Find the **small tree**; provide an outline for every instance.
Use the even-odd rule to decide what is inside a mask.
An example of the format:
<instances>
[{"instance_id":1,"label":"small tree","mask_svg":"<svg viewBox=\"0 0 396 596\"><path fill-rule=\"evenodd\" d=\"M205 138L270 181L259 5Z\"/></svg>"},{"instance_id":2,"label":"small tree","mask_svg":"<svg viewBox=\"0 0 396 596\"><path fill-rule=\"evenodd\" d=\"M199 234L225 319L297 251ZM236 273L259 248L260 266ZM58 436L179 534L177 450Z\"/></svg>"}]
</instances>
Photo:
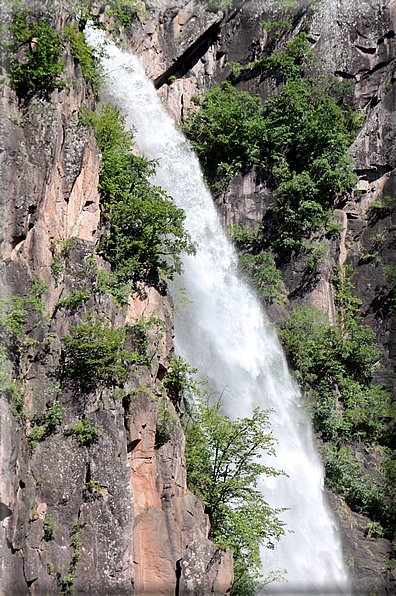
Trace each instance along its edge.
<instances>
[{"instance_id":1,"label":"small tree","mask_svg":"<svg viewBox=\"0 0 396 596\"><path fill-rule=\"evenodd\" d=\"M269 411L254 410L252 416L233 420L220 413L221 403L212 406L200 400L196 404L193 416L184 423L186 438L186 460L188 485L203 501L211 523L211 537L219 547L232 549L234 559L234 582L231 595L246 596L255 594L262 578L260 571L260 545L274 548L274 542L285 534L284 523L276 516L285 509L272 509L256 486L261 475L276 476L285 473L257 462L263 453L275 456L274 445L276 441L269 430Z\"/></svg>"}]
</instances>

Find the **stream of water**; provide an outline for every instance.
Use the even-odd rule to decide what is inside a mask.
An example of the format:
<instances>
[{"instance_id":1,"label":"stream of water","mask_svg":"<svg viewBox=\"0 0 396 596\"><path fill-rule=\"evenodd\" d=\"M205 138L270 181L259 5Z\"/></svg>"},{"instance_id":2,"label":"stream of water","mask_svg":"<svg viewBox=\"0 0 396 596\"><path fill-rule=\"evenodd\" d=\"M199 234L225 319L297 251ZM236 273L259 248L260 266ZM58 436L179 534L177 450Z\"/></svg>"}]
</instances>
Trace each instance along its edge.
<instances>
[{"instance_id":1,"label":"stream of water","mask_svg":"<svg viewBox=\"0 0 396 596\"><path fill-rule=\"evenodd\" d=\"M212 389L223 394L224 407L231 418L249 416L254 407L273 408L277 414L271 416L272 432L279 442L276 449L277 457L268 463L287 472L288 477L262 478L260 488L271 506L290 508L281 516L291 531L276 544L274 550L262 549L263 575L272 570L287 570L286 582L274 582L266 587L269 594L323 595L350 594L348 575L342 557L340 539L323 495L323 470L315 450L309 421L300 403L298 392L289 374L283 353L274 331L254 294L238 276L236 266L236 255L221 227L209 192L204 183L197 158L182 135L161 105L155 90L136 57L124 52L110 44L107 48L108 58L103 59L103 66L109 74L107 88L102 100L113 102L127 117L127 125L136 129L135 142L140 152L159 162L155 183L162 186L186 212L186 227L198 249L196 255L184 257L184 274L171 285L172 294L176 295L179 288L185 288L187 297L192 303L182 305L176 317L176 346L179 353L209 381ZM89 30L89 40L96 46L104 32Z\"/></svg>"}]
</instances>

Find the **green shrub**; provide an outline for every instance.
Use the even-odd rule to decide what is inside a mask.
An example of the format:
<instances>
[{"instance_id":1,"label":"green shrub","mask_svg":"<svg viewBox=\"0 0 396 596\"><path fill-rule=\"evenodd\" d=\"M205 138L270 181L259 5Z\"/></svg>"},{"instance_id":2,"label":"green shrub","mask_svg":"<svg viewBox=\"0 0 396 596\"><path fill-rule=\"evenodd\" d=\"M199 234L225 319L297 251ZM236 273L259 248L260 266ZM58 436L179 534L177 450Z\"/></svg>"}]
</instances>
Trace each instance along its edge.
<instances>
[{"instance_id":1,"label":"green shrub","mask_svg":"<svg viewBox=\"0 0 396 596\"><path fill-rule=\"evenodd\" d=\"M261 164L264 158L265 142L267 135L265 120L263 116L264 112L260 97L253 97L247 92L239 92L227 81L220 87L214 87L203 96L196 97L195 101L199 109L195 111L191 110L188 117L184 123L184 128L200 160L210 186L216 191L225 190L236 168L246 163L251 164Z\"/></svg>"},{"instance_id":2,"label":"green shrub","mask_svg":"<svg viewBox=\"0 0 396 596\"><path fill-rule=\"evenodd\" d=\"M88 388L101 382L108 384L123 383L126 379L129 373L130 364L138 362L140 358L139 352L129 352L123 349L128 330L126 327L112 327L109 321L104 317L96 319L91 311L86 315L85 322L78 326L71 326L72 335L64 338L67 350L66 373L79 381L83 387Z\"/></svg>"},{"instance_id":3,"label":"green shrub","mask_svg":"<svg viewBox=\"0 0 396 596\"><path fill-rule=\"evenodd\" d=\"M59 300L57 304L57 308L68 308L72 309L77 307L86 302L90 298L90 294L89 289L85 288L82 290L75 290L64 298Z\"/></svg>"},{"instance_id":4,"label":"green shrub","mask_svg":"<svg viewBox=\"0 0 396 596\"><path fill-rule=\"evenodd\" d=\"M386 196L381 199L382 200L372 201L370 204L370 208L374 210L392 210L396 204L396 196L392 197L390 196Z\"/></svg>"},{"instance_id":5,"label":"green shrub","mask_svg":"<svg viewBox=\"0 0 396 596\"><path fill-rule=\"evenodd\" d=\"M48 541L52 540L54 532L56 531L57 527L55 521L51 515L47 515L44 521L43 520L44 534L44 541Z\"/></svg>"},{"instance_id":6,"label":"green shrub","mask_svg":"<svg viewBox=\"0 0 396 596\"><path fill-rule=\"evenodd\" d=\"M103 54L103 50L98 52L97 48L93 49L87 45L84 32L79 30L72 26L65 27L66 36L70 43L72 53L75 63L80 64L83 76L86 81L91 84L95 96L97 96L102 86L103 76L102 68L100 66L99 57Z\"/></svg>"},{"instance_id":7,"label":"green shrub","mask_svg":"<svg viewBox=\"0 0 396 596\"><path fill-rule=\"evenodd\" d=\"M25 406L25 388L23 384L19 383L19 384L12 382L10 374L2 364L0 368L0 375L1 391L10 398L11 413L19 423L23 424L35 414Z\"/></svg>"},{"instance_id":8,"label":"green shrub","mask_svg":"<svg viewBox=\"0 0 396 596\"><path fill-rule=\"evenodd\" d=\"M133 367L139 365L149 367L156 353L156 345L151 355L148 351L149 345L148 332L156 328L156 334L157 342L162 337L161 332L164 322L153 315L146 321L142 316L135 321L133 326L119 327L114 327L106 317L95 316L90 310L85 316L83 324L76 326L71 326L71 335L64 337L66 348L66 361L64 370L65 374L78 380L83 388L90 388L101 383L111 385L124 383ZM123 349L127 338L135 348L130 350Z\"/></svg>"},{"instance_id":9,"label":"green shrub","mask_svg":"<svg viewBox=\"0 0 396 596\"><path fill-rule=\"evenodd\" d=\"M139 0L109 0L108 2L109 8L107 12L108 16L116 16L124 26L128 25L134 16L137 15L147 17L147 13L144 2Z\"/></svg>"},{"instance_id":10,"label":"green shrub","mask_svg":"<svg viewBox=\"0 0 396 596\"><path fill-rule=\"evenodd\" d=\"M14 87L20 97L33 94L40 91L50 92L57 88L64 88L66 83L57 79L64 73L65 62L60 60L63 49L62 36L49 25L41 20L34 22L32 10L23 10L14 14L10 29L14 39L9 48L13 54L11 61L11 74ZM19 61L16 53L22 50L26 53L23 61Z\"/></svg>"},{"instance_id":11,"label":"green shrub","mask_svg":"<svg viewBox=\"0 0 396 596\"><path fill-rule=\"evenodd\" d=\"M277 189L277 200L270 207L272 229L276 228L277 232L271 239L272 246L283 251L302 251L313 232L327 233L333 230L332 208L336 197L352 188L356 181L356 176L351 168L347 150L361 124L361 118L354 112L339 105L343 90L321 75L309 78L305 76L305 70L318 70L313 62L306 32L302 31L295 39L287 44L284 51L275 50L271 56L252 64L251 68L263 68L267 77L272 76L285 83L277 97L262 104L259 96L252 97L246 92L239 92L228 82L211 89L203 96L196 99L198 110L190 110L184 128L198 154L209 183L215 193L224 193L235 170L245 165L255 165L272 173ZM266 247L268 232L264 225L261 231L262 249Z\"/></svg>"},{"instance_id":12,"label":"green shrub","mask_svg":"<svg viewBox=\"0 0 396 596\"><path fill-rule=\"evenodd\" d=\"M231 548L234 558L234 583L230 594L237 596L256 593L257 588L261 586L260 544L273 549L273 542L285 534L284 525L277 517L283 509L273 509L265 502L263 494L255 488L260 475L275 476L284 473L257 462L264 452L274 456L274 439L269 431L269 413L255 409L251 418L231 420L220 413L220 403L211 406L198 400L191 419L184 419L184 427L186 438L186 457L187 479L189 488L202 499L211 522L211 536L221 548Z\"/></svg>"},{"instance_id":13,"label":"green shrub","mask_svg":"<svg viewBox=\"0 0 396 596\"><path fill-rule=\"evenodd\" d=\"M377 442L388 446L392 441L392 424L396 417L395 408L389 404L389 392L380 386L373 386L371 382L381 352L374 342L374 334L370 328L355 320L343 320L343 326L332 326L323 312L313 307L300 306L293 311L280 333L283 344L290 359L297 378L312 409L313 420L316 430L321 431L325 439L336 445L341 441L353 438L363 441L369 446Z\"/></svg>"},{"instance_id":14,"label":"green shrub","mask_svg":"<svg viewBox=\"0 0 396 596\"><path fill-rule=\"evenodd\" d=\"M57 427L63 424L64 418L65 408L62 408L59 402L55 399L50 405L47 405L42 415L35 419L34 419L28 433L28 437L29 446L32 452L36 450L38 443L46 439L50 435L56 431Z\"/></svg>"},{"instance_id":15,"label":"green shrub","mask_svg":"<svg viewBox=\"0 0 396 596\"><path fill-rule=\"evenodd\" d=\"M352 449L348 447L342 447L337 450L331 451L325 447L320 449L324 457L325 469L326 474L325 481L326 486L333 489L338 493L344 496L347 504L353 509L366 514L377 516L381 514L384 508L383 498L384 496L382 488L372 474L366 474L361 463L357 461L353 454Z\"/></svg>"},{"instance_id":16,"label":"green shrub","mask_svg":"<svg viewBox=\"0 0 396 596\"><path fill-rule=\"evenodd\" d=\"M80 444L84 446L88 446L101 437L101 433L96 425L93 421L83 418L83 419L70 426L70 429L77 438Z\"/></svg>"},{"instance_id":17,"label":"green shrub","mask_svg":"<svg viewBox=\"0 0 396 596\"><path fill-rule=\"evenodd\" d=\"M85 483L84 488L87 491L91 493L96 493L101 491L104 487L101 486L98 482L91 480L89 480L89 481Z\"/></svg>"},{"instance_id":18,"label":"green shrub","mask_svg":"<svg viewBox=\"0 0 396 596\"><path fill-rule=\"evenodd\" d=\"M18 383L12 380L12 369L17 367L27 350L40 342L30 337L31 332L38 327L43 327L46 318L45 311L46 306L42 299L42 294L48 290L47 284L39 280L34 280L29 293L27 297L10 296L6 298L0 298L0 389L12 402L13 413L17 418L26 416L24 405L23 391Z\"/></svg>"},{"instance_id":19,"label":"green shrub","mask_svg":"<svg viewBox=\"0 0 396 596\"><path fill-rule=\"evenodd\" d=\"M75 592L74 583L77 565L83 563L83 559L81 558L82 550L81 548L83 543L79 536L79 534L85 523L81 519L77 519L73 524L73 528L71 535L72 540L71 545L73 552L68 572L68 573L62 581L60 572L58 572L57 577L58 584L60 588L60 594L63 596L72 596Z\"/></svg>"},{"instance_id":20,"label":"green shrub","mask_svg":"<svg viewBox=\"0 0 396 596\"><path fill-rule=\"evenodd\" d=\"M224 12L227 10L231 10L233 2L233 0L206 0L206 5L208 10L212 12L216 12L220 11Z\"/></svg>"},{"instance_id":21,"label":"green shrub","mask_svg":"<svg viewBox=\"0 0 396 596\"><path fill-rule=\"evenodd\" d=\"M275 299L279 302L284 302L286 297L285 287L283 283L281 272L276 267L274 257L268 252L262 251L256 255L246 253L241 256L240 261L244 268L250 276L254 284L258 289L260 294L266 299Z\"/></svg>"},{"instance_id":22,"label":"green shrub","mask_svg":"<svg viewBox=\"0 0 396 596\"><path fill-rule=\"evenodd\" d=\"M381 467L381 471L383 480L388 492L394 500L396 496L396 454L394 451L393 454L389 455L383 459Z\"/></svg>"},{"instance_id":23,"label":"green shrub","mask_svg":"<svg viewBox=\"0 0 396 596\"><path fill-rule=\"evenodd\" d=\"M274 256L268 251L262 250L262 243L260 230L254 230L250 228L237 225L232 225L231 230L232 239L240 253L240 263L263 298L268 301L275 300L280 304L284 303L287 299L287 294L285 286L283 282L281 271L276 267Z\"/></svg>"},{"instance_id":24,"label":"green shrub","mask_svg":"<svg viewBox=\"0 0 396 596\"><path fill-rule=\"evenodd\" d=\"M104 271L99 271L97 275L95 291L99 293L105 293L110 294L121 307L126 307L132 290L130 282L127 282L123 273L118 273L117 271L108 273Z\"/></svg>"},{"instance_id":25,"label":"green shrub","mask_svg":"<svg viewBox=\"0 0 396 596\"><path fill-rule=\"evenodd\" d=\"M364 532L367 537L370 538L377 538L382 537L384 536L384 532L382 527L381 526L378 522L369 522L365 528Z\"/></svg>"},{"instance_id":26,"label":"green shrub","mask_svg":"<svg viewBox=\"0 0 396 596\"><path fill-rule=\"evenodd\" d=\"M191 404L192 396L200 394L199 385L206 383L197 381L194 378L198 371L196 368L192 368L184 358L180 356L176 357L174 356L171 360L163 382L165 388L170 399L178 412L189 412L191 409Z\"/></svg>"},{"instance_id":27,"label":"green shrub","mask_svg":"<svg viewBox=\"0 0 396 596\"><path fill-rule=\"evenodd\" d=\"M375 333L360 320L361 301L353 295L353 272L349 267L337 268L334 279L335 289L335 301L339 310L338 324L331 325L326 314L315 308L304 305L296 308L291 314L280 333L282 341L311 411L315 430L320 432L325 444L322 449L325 465L325 484L343 496L350 507L370 517L372 521L380 523L387 537L392 537L396 527L396 507L394 499L394 452L396 408L390 401L390 392L380 385L373 385L372 381L381 353L375 342ZM357 442L368 450L372 448L387 453L382 463L380 476L369 473L357 459L352 448Z\"/></svg>"},{"instance_id":28,"label":"green shrub","mask_svg":"<svg viewBox=\"0 0 396 596\"><path fill-rule=\"evenodd\" d=\"M184 211L175 206L172 199L161 188L151 186L149 180L155 171L155 165L147 160L132 153L133 141L133 132L124 130L125 118L121 116L120 111L108 105L103 108L102 115L86 112L83 118L84 123L94 126L97 142L102 152L103 164L99 186L102 192L104 207L104 217L109 221L109 232L102 237L100 244L100 250L112 266L114 272L124 281L141 279L153 273L173 278L174 274L181 271L181 259L179 255L183 252L191 253L195 251L183 227L185 216Z\"/></svg>"},{"instance_id":29,"label":"green shrub","mask_svg":"<svg viewBox=\"0 0 396 596\"><path fill-rule=\"evenodd\" d=\"M175 417L166 401L161 401L158 406L156 427L155 438L155 449L159 449L164 445L169 442L175 423Z\"/></svg>"},{"instance_id":30,"label":"green shrub","mask_svg":"<svg viewBox=\"0 0 396 596\"><path fill-rule=\"evenodd\" d=\"M130 23L134 16L137 15L140 17L147 18L148 14L144 0L107 0L105 15L109 17L115 17L116 21L118 20L121 25L126 26ZM94 0L81 0L80 4L85 8L86 14L83 22L83 26L88 18L93 19L89 11L95 4ZM101 26L100 25L97 19L96 22L97 26Z\"/></svg>"},{"instance_id":31,"label":"green shrub","mask_svg":"<svg viewBox=\"0 0 396 596\"><path fill-rule=\"evenodd\" d=\"M389 315L396 313L396 266L385 266L384 269L384 273L388 283L389 290L387 298Z\"/></svg>"}]
</instances>

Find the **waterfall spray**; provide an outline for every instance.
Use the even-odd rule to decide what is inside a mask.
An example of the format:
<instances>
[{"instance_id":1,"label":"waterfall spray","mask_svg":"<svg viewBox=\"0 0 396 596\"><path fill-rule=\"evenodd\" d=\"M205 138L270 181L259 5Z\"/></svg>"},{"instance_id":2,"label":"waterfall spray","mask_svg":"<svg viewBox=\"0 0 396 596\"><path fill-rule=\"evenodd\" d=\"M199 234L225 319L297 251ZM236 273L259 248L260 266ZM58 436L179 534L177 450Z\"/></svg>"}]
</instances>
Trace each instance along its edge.
<instances>
[{"instance_id":1,"label":"waterfall spray","mask_svg":"<svg viewBox=\"0 0 396 596\"><path fill-rule=\"evenodd\" d=\"M170 286L173 293L183 286L191 303L176 318L176 346L178 351L223 396L225 412L232 418L249 416L254 406L277 411L271 418L274 436L278 439L277 459L267 463L285 471L289 477L263 478L259 487L272 507L289 507L282 517L292 532L283 537L273 550L262 549L263 574L286 569L288 583L275 582L267 587L269 594L333 595L350 593L348 576L342 558L340 539L323 495L323 470L314 448L310 424L288 371L284 355L275 333L253 292L238 278L236 254L221 228L210 194L204 183L197 158L182 135L161 105L153 85L147 78L137 58L119 49L111 42L106 49L109 57L103 59L103 67L110 73L104 99L113 103L127 116L127 126L136 128L135 141L139 151L159 163L154 182L163 187L186 212L186 227L198 249L196 255L184 257L184 274ZM103 38L104 32L89 29L87 35L89 43L94 46Z\"/></svg>"}]
</instances>

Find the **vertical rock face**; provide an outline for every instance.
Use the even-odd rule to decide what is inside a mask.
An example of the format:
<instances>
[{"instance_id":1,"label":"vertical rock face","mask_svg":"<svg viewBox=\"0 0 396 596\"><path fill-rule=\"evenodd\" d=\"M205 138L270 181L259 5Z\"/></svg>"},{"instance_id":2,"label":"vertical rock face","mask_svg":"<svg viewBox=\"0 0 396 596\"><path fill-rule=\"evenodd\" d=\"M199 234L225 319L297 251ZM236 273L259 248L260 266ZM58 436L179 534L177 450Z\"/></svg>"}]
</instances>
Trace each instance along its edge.
<instances>
[{"instance_id":1,"label":"vertical rock face","mask_svg":"<svg viewBox=\"0 0 396 596\"><path fill-rule=\"evenodd\" d=\"M224 594L229 591L233 578L232 557L208 541L209 523L201 502L187 490L184 457L184 436L177 417L160 384L173 352L173 319L171 298L164 283L142 284L132 296L127 309L121 309L110 295L97 290L97 270L109 271L108 264L95 254L95 245L101 233L100 198L98 187L101 158L92 130L82 125L79 116L81 108L93 109L93 97L71 55L69 46L64 49L66 89L54 91L50 97L36 95L24 106L7 85L2 88L0 106L1 213L0 248L2 259L0 294L2 311L40 296L44 306L27 305L22 347L12 353L12 366L7 364L15 390L7 389L0 395L0 510L1 516L0 595L92 594ZM121 394L100 383L96 387L78 382L67 373L70 362L65 340L91 311L113 325L134 327L137 321L148 321L153 313L165 323L161 336L149 324L146 329L153 366L134 368ZM59 31L72 18L60 4L49 8L32 6ZM171 423L166 441L158 443L157 437L163 411L171 411ZM45 417L56 400L61 415L52 426ZM61 303L75 292L86 295L82 303ZM199 559L200 570L199 581L187 571Z\"/></svg>"}]
</instances>

